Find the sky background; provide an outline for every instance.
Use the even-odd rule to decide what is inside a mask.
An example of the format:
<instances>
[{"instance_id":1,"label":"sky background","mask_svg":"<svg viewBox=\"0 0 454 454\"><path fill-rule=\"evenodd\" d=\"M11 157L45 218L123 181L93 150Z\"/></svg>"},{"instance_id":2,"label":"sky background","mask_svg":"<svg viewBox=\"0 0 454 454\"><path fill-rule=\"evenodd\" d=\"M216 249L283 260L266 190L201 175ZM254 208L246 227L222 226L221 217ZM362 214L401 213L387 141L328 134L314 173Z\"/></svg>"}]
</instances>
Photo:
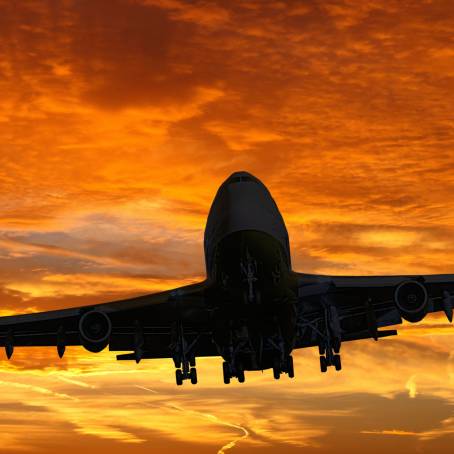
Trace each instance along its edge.
<instances>
[{"instance_id":1,"label":"sky background","mask_svg":"<svg viewBox=\"0 0 454 454\"><path fill-rule=\"evenodd\" d=\"M298 271L334 274L454 273L454 3L450 0L208 1L152 0L0 1L0 316L101 302L167 289L205 278L202 238L206 217L217 187L235 170L248 170L269 186L289 229L293 266ZM220 359L205 359L198 362L199 385L175 387L172 361L114 362L114 353L88 354L81 348L70 348L62 361L53 349L17 349L10 363L0 351L0 440L2 453L34 452L137 453L179 452L298 453L353 453L452 452L454 437L454 332L441 316L429 316L420 325L404 326L398 338L352 343L343 347L343 373L320 374L316 348L294 352L296 379L273 380L271 372L246 374L246 384L223 385Z\"/></svg>"}]
</instances>

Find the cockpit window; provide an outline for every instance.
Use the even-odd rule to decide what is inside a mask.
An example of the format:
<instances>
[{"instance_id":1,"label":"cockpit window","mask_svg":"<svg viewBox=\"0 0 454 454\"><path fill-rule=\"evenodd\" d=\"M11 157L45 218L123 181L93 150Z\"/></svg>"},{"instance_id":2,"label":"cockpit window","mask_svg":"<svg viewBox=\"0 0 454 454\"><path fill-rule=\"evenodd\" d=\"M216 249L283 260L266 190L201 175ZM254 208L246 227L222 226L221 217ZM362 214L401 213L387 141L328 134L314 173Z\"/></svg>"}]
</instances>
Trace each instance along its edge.
<instances>
[{"instance_id":1,"label":"cockpit window","mask_svg":"<svg viewBox=\"0 0 454 454\"><path fill-rule=\"evenodd\" d=\"M228 182L229 185L234 183L243 182L256 182L255 178L253 178L249 176L239 176L235 177L232 177Z\"/></svg>"}]
</instances>

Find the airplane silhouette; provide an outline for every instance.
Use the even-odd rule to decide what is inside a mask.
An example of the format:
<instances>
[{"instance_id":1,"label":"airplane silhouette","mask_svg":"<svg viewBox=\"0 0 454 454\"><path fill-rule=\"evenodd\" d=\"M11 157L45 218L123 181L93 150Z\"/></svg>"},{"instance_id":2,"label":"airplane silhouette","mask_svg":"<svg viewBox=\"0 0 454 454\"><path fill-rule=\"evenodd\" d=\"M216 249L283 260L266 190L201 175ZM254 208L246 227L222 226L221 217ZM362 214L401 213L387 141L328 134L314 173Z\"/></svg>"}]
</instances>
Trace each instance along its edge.
<instances>
[{"instance_id":1,"label":"airplane silhouette","mask_svg":"<svg viewBox=\"0 0 454 454\"><path fill-rule=\"evenodd\" d=\"M282 217L270 193L260 180L247 172L235 172L218 189L208 216L204 238L206 279L202 282L158 293L124 300L67 309L0 318L0 345L5 347L7 357L11 358L15 346L55 346L61 358L67 346L81 345L91 352L99 352L108 346L110 351L129 352L117 355L117 360L136 360L155 358L173 358L177 385L187 379L197 384L196 357L219 356L223 358L223 380L227 385L234 376L241 382L245 382L245 371L272 369L275 380L285 373L290 377L294 376L292 353L294 349L316 346L319 350L321 371L326 372L329 366L341 370L340 348L343 342L369 338L375 339L398 334L395 329L379 329L402 323L402 319L411 322L419 322L430 312L443 311L452 323L454 298L454 275L370 276L334 276L299 273L292 270L288 233Z\"/></svg>"}]
</instances>

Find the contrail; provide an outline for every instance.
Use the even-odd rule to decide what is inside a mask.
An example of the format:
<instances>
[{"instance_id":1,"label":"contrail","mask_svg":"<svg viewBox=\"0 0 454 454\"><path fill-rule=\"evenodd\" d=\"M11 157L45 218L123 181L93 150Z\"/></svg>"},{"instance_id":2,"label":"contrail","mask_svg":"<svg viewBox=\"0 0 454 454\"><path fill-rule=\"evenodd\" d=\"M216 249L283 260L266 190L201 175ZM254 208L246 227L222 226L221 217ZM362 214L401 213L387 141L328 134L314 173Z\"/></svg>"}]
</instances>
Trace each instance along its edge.
<instances>
[{"instance_id":1,"label":"contrail","mask_svg":"<svg viewBox=\"0 0 454 454\"><path fill-rule=\"evenodd\" d=\"M225 445L220 448L217 453L218 454L224 454L225 452L226 451L235 447L237 443L244 439L245 439L249 436L249 432L245 427L233 424L223 421L216 417L212 415L207 415L212 417L215 423L216 422L225 426L237 429L243 432L243 435L231 441Z\"/></svg>"},{"instance_id":2,"label":"contrail","mask_svg":"<svg viewBox=\"0 0 454 454\"><path fill-rule=\"evenodd\" d=\"M235 447L237 443L249 437L250 433L245 427L227 422L220 419L216 416L211 414L199 412L194 410L188 410L178 405L172 403L168 403L164 405L175 410L185 413L187 413L207 419L216 424L235 429L241 431L243 434L239 437L232 440L226 444L221 447L217 452L217 454L225 454L226 451ZM138 388L155 394L160 394L156 391L139 385L134 385Z\"/></svg>"},{"instance_id":3,"label":"contrail","mask_svg":"<svg viewBox=\"0 0 454 454\"><path fill-rule=\"evenodd\" d=\"M0 386L4 385L9 387L13 387L21 389L25 389L42 394L46 395L50 395L55 397L77 401L80 399L71 396L67 394L55 392L50 389L39 386L28 384L19 383L0 380Z\"/></svg>"}]
</instances>

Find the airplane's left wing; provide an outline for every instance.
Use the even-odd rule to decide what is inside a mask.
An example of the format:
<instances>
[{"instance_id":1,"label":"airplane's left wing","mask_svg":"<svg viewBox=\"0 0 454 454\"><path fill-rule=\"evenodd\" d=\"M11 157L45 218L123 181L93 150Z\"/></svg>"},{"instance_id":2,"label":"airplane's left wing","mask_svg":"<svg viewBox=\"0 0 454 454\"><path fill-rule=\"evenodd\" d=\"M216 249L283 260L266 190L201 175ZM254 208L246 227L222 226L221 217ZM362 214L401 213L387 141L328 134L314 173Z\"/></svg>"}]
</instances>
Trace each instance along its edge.
<instances>
[{"instance_id":1,"label":"airplane's left wing","mask_svg":"<svg viewBox=\"0 0 454 454\"><path fill-rule=\"evenodd\" d=\"M297 273L298 287L297 322L298 329L295 348L320 346L320 354L326 356L329 366L333 354L337 356L341 342L369 338L377 339L398 334L396 329L381 329L401 324L403 320L414 323L422 320L430 312L443 312L451 323L453 317L454 297L454 275L378 276L328 276ZM326 365L321 357L321 370L326 370ZM340 359L334 358L339 364L335 367L340 369Z\"/></svg>"},{"instance_id":2,"label":"airplane's left wing","mask_svg":"<svg viewBox=\"0 0 454 454\"><path fill-rule=\"evenodd\" d=\"M98 352L108 346L111 351L130 351L131 353L117 356L118 359L131 359L177 357L185 352L192 357L216 355L216 351L212 345L209 321L210 313L205 297L207 286L205 282L185 286L175 289L130 299L94 305L44 312L4 317L0 318L0 346L4 346L8 357L12 355L15 347L45 346L55 346L61 358L67 346L81 345L91 352Z\"/></svg>"}]
</instances>

